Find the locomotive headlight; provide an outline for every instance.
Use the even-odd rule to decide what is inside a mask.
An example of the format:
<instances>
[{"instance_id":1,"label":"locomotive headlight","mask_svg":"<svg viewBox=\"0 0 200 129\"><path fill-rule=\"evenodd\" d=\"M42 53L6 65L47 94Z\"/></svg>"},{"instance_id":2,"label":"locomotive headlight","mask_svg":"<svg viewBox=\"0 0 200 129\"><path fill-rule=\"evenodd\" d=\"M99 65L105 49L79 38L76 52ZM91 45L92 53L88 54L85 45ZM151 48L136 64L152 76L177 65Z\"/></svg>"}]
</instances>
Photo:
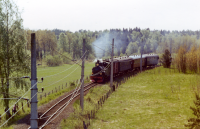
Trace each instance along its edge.
<instances>
[{"instance_id":1,"label":"locomotive headlight","mask_svg":"<svg viewBox=\"0 0 200 129\"><path fill-rule=\"evenodd\" d=\"M102 73L99 74L102 75Z\"/></svg>"}]
</instances>

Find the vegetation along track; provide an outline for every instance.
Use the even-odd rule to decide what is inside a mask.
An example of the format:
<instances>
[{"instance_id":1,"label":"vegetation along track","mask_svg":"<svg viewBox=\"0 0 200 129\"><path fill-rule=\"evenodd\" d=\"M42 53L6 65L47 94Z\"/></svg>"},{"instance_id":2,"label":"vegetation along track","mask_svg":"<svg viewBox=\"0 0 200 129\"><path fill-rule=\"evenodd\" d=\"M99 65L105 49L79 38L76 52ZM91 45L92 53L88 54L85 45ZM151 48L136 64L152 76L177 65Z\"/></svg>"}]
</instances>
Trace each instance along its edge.
<instances>
[{"instance_id":1,"label":"vegetation along track","mask_svg":"<svg viewBox=\"0 0 200 129\"><path fill-rule=\"evenodd\" d=\"M41 115L39 115L39 128L41 129L43 128L57 117L65 108L71 101L80 95L80 88L77 90L73 90L75 91L71 93L62 99L52 106ZM95 83L92 82L87 84L84 87L84 94L87 91L91 88L99 84Z\"/></svg>"}]
</instances>

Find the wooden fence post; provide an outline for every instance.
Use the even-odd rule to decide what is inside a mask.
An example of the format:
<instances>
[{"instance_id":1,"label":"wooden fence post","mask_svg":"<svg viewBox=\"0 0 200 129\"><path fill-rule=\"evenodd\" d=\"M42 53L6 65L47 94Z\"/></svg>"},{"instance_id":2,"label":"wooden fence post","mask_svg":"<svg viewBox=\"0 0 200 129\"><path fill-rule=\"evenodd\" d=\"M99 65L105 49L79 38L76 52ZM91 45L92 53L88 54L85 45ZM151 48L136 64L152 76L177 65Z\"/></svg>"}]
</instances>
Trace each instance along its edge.
<instances>
[{"instance_id":1,"label":"wooden fence post","mask_svg":"<svg viewBox=\"0 0 200 129\"><path fill-rule=\"evenodd\" d=\"M22 108L23 112L24 111L23 104L23 102L21 102Z\"/></svg>"},{"instance_id":2,"label":"wooden fence post","mask_svg":"<svg viewBox=\"0 0 200 129\"><path fill-rule=\"evenodd\" d=\"M29 108L29 101L27 99L27 105Z\"/></svg>"},{"instance_id":3,"label":"wooden fence post","mask_svg":"<svg viewBox=\"0 0 200 129\"><path fill-rule=\"evenodd\" d=\"M85 122L84 120L83 122L83 128L86 129L87 129Z\"/></svg>"},{"instance_id":4,"label":"wooden fence post","mask_svg":"<svg viewBox=\"0 0 200 129\"><path fill-rule=\"evenodd\" d=\"M115 91L115 85L113 85L113 91Z\"/></svg>"},{"instance_id":5,"label":"wooden fence post","mask_svg":"<svg viewBox=\"0 0 200 129\"><path fill-rule=\"evenodd\" d=\"M18 103L17 101L16 107L17 111L19 108Z\"/></svg>"}]
</instances>

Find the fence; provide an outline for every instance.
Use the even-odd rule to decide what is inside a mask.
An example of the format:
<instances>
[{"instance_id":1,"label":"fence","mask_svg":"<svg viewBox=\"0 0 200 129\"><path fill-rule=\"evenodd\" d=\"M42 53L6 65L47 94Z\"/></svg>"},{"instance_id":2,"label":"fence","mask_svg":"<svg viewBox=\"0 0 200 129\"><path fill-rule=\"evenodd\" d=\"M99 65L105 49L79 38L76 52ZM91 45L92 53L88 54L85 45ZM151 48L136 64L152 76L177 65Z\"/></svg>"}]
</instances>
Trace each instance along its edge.
<instances>
[{"instance_id":1,"label":"fence","mask_svg":"<svg viewBox=\"0 0 200 129\"><path fill-rule=\"evenodd\" d=\"M94 109L90 111L87 112L86 117L86 118L83 122L83 128L86 129L88 128L91 123L91 120L94 119L97 112L103 105L105 102L114 91L116 91L116 90L120 85L124 83L133 76L129 76L131 77L127 77L122 80L119 82L114 83L113 87L104 95L100 97L100 98L95 105Z\"/></svg>"}]
</instances>

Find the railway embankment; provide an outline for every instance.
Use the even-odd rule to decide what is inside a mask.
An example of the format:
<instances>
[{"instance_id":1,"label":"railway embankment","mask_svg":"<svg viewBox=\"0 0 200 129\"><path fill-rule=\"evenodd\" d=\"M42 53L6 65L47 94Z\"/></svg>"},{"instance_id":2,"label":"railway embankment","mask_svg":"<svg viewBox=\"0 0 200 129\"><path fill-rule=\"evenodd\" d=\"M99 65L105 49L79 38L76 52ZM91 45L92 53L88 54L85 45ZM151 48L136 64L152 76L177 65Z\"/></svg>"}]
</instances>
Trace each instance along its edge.
<instances>
[{"instance_id":1,"label":"railway embankment","mask_svg":"<svg viewBox=\"0 0 200 129\"><path fill-rule=\"evenodd\" d=\"M194 106L193 101L195 98L194 92L199 92L199 75L193 74L186 74L180 73L173 69L166 69L162 67L157 67L157 68L145 71L134 76L127 80L126 83L122 83L117 89L117 91L112 93L104 103L102 107L98 109L93 118L86 122L85 120L87 116L79 118L78 114L70 117L73 119L65 120L64 119L62 128L70 128L69 123L73 123L78 117L80 120L80 125L83 129L83 120L87 125L88 121L89 123L88 129L110 129L133 128L184 128L184 124L187 124L187 120L192 117L194 117L192 114L192 110L190 110L190 106ZM90 97L93 102L92 95L91 97Z\"/></svg>"}]
</instances>

